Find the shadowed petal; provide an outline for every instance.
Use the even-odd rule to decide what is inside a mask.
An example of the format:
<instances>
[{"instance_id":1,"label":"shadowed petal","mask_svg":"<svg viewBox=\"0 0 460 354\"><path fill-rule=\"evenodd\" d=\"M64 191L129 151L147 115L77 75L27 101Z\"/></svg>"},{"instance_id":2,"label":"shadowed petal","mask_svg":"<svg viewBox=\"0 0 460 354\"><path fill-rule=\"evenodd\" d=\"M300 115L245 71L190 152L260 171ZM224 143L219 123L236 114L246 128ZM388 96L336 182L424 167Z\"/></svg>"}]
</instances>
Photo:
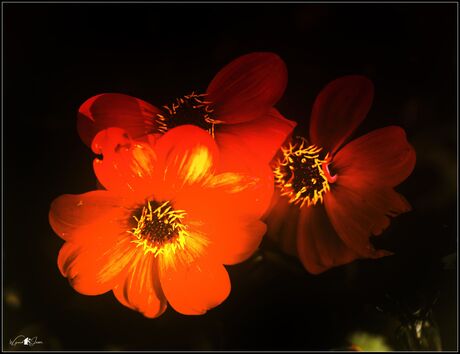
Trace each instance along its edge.
<instances>
[{"instance_id":1,"label":"shadowed petal","mask_svg":"<svg viewBox=\"0 0 460 354\"><path fill-rule=\"evenodd\" d=\"M124 129L132 138L139 138L155 131L156 127L155 119L157 113L160 113L159 109L144 101L127 95L115 93L106 93L92 97L86 101L80 106L77 119L77 129L80 136L84 143L90 147L93 139L99 131L112 127L116 127Z\"/></svg>"},{"instance_id":2,"label":"shadowed petal","mask_svg":"<svg viewBox=\"0 0 460 354\"><path fill-rule=\"evenodd\" d=\"M279 190L276 188L269 213L265 219L267 224L267 237L274 241L284 252L292 256L297 256L297 238L299 218L300 211L299 207L290 203L288 198L280 195Z\"/></svg>"},{"instance_id":3,"label":"shadowed petal","mask_svg":"<svg viewBox=\"0 0 460 354\"><path fill-rule=\"evenodd\" d=\"M338 151L333 160L333 166L337 173L343 184L348 186L359 185L364 183L373 184L379 186L396 186L407 178L414 169L416 158L415 150L407 141L405 132L401 127L393 126L384 128L375 130L351 142Z\"/></svg>"},{"instance_id":4,"label":"shadowed petal","mask_svg":"<svg viewBox=\"0 0 460 354\"><path fill-rule=\"evenodd\" d=\"M257 118L268 112L269 109L277 102L284 92L287 82L287 70L285 65L281 58L273 53L262 52L244 55L238 58L227 65L216 75L208 87L207 91L208 95L207 99L212 102L212 105L215 109L215 115L217 119L227 123L239 123L249 121Z\"/></svg>"},{"instance_id":5,"label":"shadowed petal","mask_svg":"<svg viewBox=\"0 0 460 354\"><path fill-rule=\"evenodd\" d=\"M305 207L301 209L299 221L299 228L297 240L299 258L306 269L313 274L318 274L323 272L332 267L339 266L351 262L356 259L360 258L360 256L344 244L335 231L330 222L323 205L317 205L315 206Z\"/></svg>"},{"instance_id":6,"label":"shadowed petal","mask_svg":"<svg viewBox=\"0 0 460 354\"><path fill-rule=\"evenodd\" d=\"M378 235L390 225L390 218L411 210L409 203L399 194L389 187L384 187L377 189L373 186L362 186L359 188L352 188L340 184L340 178L339 183L335 183L333 191L325 195L325 207L334 228L339 236L346 245L361 256L374 258L389 254L387 251L379 250L375 250L369 240L372 235Z\"/></svg>"},{"instance_id":7,"label":"shadowed petal","mask_svg":"<svg viewBox=\"0 0 460 354\"><path fill-rule=\"evenodd\" d=\"M310 136L312 143L324 148L326 152L334 153L345 141L359 125L366 116L371 106L374 91L372 82L362 76L346 76L335 80L328 84L320 93L315 101L312 112L310 126Z\"/></svg>"}]
</instances>

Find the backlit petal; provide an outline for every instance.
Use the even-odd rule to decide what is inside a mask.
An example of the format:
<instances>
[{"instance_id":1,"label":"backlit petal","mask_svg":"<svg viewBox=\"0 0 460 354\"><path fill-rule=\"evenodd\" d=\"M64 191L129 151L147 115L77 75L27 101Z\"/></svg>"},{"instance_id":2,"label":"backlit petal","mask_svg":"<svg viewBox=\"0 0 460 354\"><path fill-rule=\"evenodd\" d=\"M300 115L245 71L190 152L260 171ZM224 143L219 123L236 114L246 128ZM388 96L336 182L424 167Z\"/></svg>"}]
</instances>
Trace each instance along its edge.
<instances>
[{"instance_id":1,"label":"backlit petal","mask_svg":"<svg viewBox=\"0 0 460 354\"><path fill-rule=\"evenodd\" d=\"M249 122L229 125L223 125L219 127L219 131L216 135L216 139L218 146L221 133L227 136L225 143L230 139L235 139L235 144L244 146L247 150L246 154L250 155L261 162L265 163L269 163L286 139L292 132L296 125L296 123L283 117L276 109L272 108L267 114Z\"/></svg>"},{"instance_id":2,"label":"backlit petal","mask_svg":"<svg viewBox=\"0 0 460 354\"><path fill-rule=\"evenodd\" d=\"M200 257L188 263L184 262L176 262L173 267L160 267L160 278L162 289L170 305L178 312L189 315L194 315L203 314L208 310L219 305L228 297L231 288L229 276L223 265L208 257Z\"/></svg>"},{"instance_id":3,"label":"backlit petal","mask_svg":"<svg viewBox=\"0 0 460 354\"><path fill-rule=\"evenodd\" d=\"M155 121L156 114L160 112L156 107L142 100L127 95L115 93L107 93L92 97L83 103L79 109L77 121L77 127L79 135L86 145L90 146L93 139L99 131L112 127L118 127L124 129L131 137L136 138L141 137L156 130Z\"/></svg>"},{"instance_id":4,"label":"backlit petal","mask_svg":"<svg viewBox=\"0 0 460 354\"><path fill-rule=\"evenodd\" d=\"M207 251L212 254L223 263L227 265L237 264L249 258L258 248L267 229L266 224L258 220L247 221L238 219L228 215L222 215L218 218L210 219L198 225L192 225L194 230L198 230L205 235L209 239L209 243L207 247Z\"/></svg>"},{"instance_id":5,"label":"backlit petal","mask_svg":"<svg viewBox=\"0 0 460 354\"><path fill-rule=\"evenodd\" d=\"M118 285L114 287L113 292L117 299L124 305L132 309L141 312L145 317L154 318L159 316L166 310L167 304L160 285L154 256L150 253L144 255L142 251L136 254L127 269L125 279Z\"/></svg>"},{"instance_id":6,"label":"backlit petal","mask_svg":"<svg viewBox=\"0 0 460 354\"><path fill-rule=\"evenodd\" d=\"M49 214L49 221L52 228L59 236L65 240L73 239L72 236L75 230L82 226L88 225L100 219L113 219L121 216L122 206L129 205L129 201L119 196L107 191L93 191L78 195L70 195L72 194L61 195L52 202Z\"/></svg>"},{"instance_id":7,"label":"backlit petal","mask_svg":"<svg viewBox=\"0 0 460 354\"><path fill-rule=\"evenodd\" d=\"M216 75L208 87L207 91L208 95L207 99L212 102L212 105L215 109L215 115L217 119L229 123L239 123L249 121L257 118L267 113L270 107L274 105L280 98L284 92L287 82L287 69L282 59L274 53L263 52L244 55L238 58L227 65Z\"/></svg>"},{"instance_id":8,"label":"backlit petal","mask_svg":"<svg viewBox=\"0 0 460 354\"><path fill-rule=\"evenodd\" d=\"M224 173L212 177L202 188L191 188L178 196L174 203L176 208L186 210L190 218L204 222L212 220L221 220L222 216L242 221L252 221L261 217L267 210L269 206L273 191L273 185L270 186L265 183L260 183L260 179L242 174L232 173Z\"/></svg>"},{"instance_id":9,"label":"backlit petal","mask_svg":"<svg viewBox=\"0 0 460 354\"><path fill-rule=\"evenodd\" d=\"M218 150L216 145L209 133L202 129L191 125L183 125L170 130L156 142L155 151L158 158L157 165L157 177L161 183L161 187L158 192L163 193L166 199L183 188L193 185L199 185L205 183L212 174L214 170L215 163L218 158Z\"/></svg>"},{"instance_id":10,"label":"backlit petal","mask_svg":"<svg viewBox=\"0 0 460 354\"><path fill-rule=\"evenodd\" d=\"M174 202L174 209L185 210L187 214L184 222L194 230L203 234L209 241L210 252L216 255L224 264L232 264L240 262L247 258L257 249L266 230L265 224L257 220L267 211L273 190L273 185L260 183L258 179L247 175L232 173L223 173L209 179L207 183L199 188L190 188L177 196Z\"/></svg>"},{"instance_id":11,"label":"backlit petal","mask_svg":"<svg viewBox=\"0 0 460 354\"><path fill-rule=\"evenodd\" d=\"M93 165L95 173L100 183L110 191L125 194L127 192L133 195L146 196L152 194L153 188L157 183L154 176L154 171L157 158L152 148L148 143L140 142L131 139L126 132L118 128L109 128L98 133L92 144L92 148L95 153L104 155L102 159L95 158Z\"/></svg>"},{"instance_id":12,"label":"backlit petal","mask_svg":"<svg viewBox=\"0 0 460 354\"><path fill-rule=\"evenodd\" d=\"M77 242L66 242L60 250L58 258L58 265L62 275L68 278L70 283L76 291L86 295L96 295L104 293L112 289L117 283L119 279L135 252L131 239L126 231L116 223L101 222L92 225L79 228L77 232L85 234L81 236L76 236Z\"/></svg>"},{"instance_id":13,"label":"backlit petal","mask_svg":"<svg viewBox=\"0 0 460 354\"><path fill-rule=\"evenodd\" d=\"M317 205L315 206L305 207L301 209L297 239L298 251L299 257L306 270L313 274L318 274L327 270L332 267L343 265L359 258L359 255L345 245L336 233L329 220L323 205Z\"/></svg>"},{"instance_id":14,"label":"backlit petal","mask_svg":"<svg viewBox=\"0 0 460 354\"><path fill-rule=\"evenodd\" d=\"M390 225L390 218L410 210L411 208L405 198L396 192L390 187L382 187L378 189L373 186L362 186L359 188L355 188L343 185L339 179L338 183L334 184L332 191L325 196L325 204L327 213L335 230L344 243L350 248L361 256L375 258L384 255L388 255L387 251L379 250L375 250L369 240L372 235L378 235Z\"/></svg>"},{"instance_id":15,"label":"backlit petal","mask_svg":"<svg viewBox=\"0 0 460 354\"><path fill-rule=\"evenodd\" d=\"M362 76L346 76L335 80L328 84L320 93L315 101L312 111L310 126L310 136L312 143L324 148L328 152L332 153L337 150L360 124L366 116L371 106L374 91L372 82Z\"/></svg>"},{"instance_id":16,"label":"backlit petal","mask_svg":"<svg viewBox=\"0 0 460 354\"><path fill-rule=\"evenodd\" d=\"M333 167L337 172L339 177L344 185L351 186L365 183L372 184L379 186L396 186L407 178L412 171L415 165L416 156L415 151L411 145L407 141L405 132L401 127L394 126L384 128L375 130L351 142L338 151L333 160Z\"/></svg>"}]
</instances>

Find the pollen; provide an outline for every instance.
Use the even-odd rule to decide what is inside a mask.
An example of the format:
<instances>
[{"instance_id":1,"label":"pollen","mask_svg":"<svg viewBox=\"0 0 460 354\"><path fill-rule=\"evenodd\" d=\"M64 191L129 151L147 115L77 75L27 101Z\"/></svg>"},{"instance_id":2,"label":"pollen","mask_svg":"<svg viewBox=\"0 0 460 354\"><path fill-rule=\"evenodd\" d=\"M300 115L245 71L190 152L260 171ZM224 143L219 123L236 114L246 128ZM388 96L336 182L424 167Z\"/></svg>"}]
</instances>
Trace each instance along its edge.
<instances>
[{"instance_id":1,"label":"pollen","mask_svg":"<svg viewBox=\"0 0 460 354\"><path fill-rule=\"evenodd\" d=\"M214 109L210 101L206 100L206 94L197 94L193 91L191 94L178 98L172 104L163 106L163 112L157 114L156 121L159 133L164 133L168 130L180 125L189 124L195 125L208 131L214 139L215 129L215 125L223 123L213 117Z\"/></svg>"},{"instance_id":2,"label":"pollen","mask_svg":"<svg viewBox=\"0 0 460 354\"><path fill-rule=\"evenodd\" d=\"M155 257L162 255L168 256L175 253L179 249L184 249L188 236L187 226L183 224L183 220L186 215L185 210L174 210L169 201L159 203L155 201L147 201L145 205L137 209L132 216L135 222L135 226L129 231L133 236L132 242L143 248L144 254L153 253Z\"/></svg>"},{"instance_id":3,"label":"pollen","mask_svg":"<svg viewBox=\"0 0 460 354\"><path fill-rule=\"evenodd\" d=\"M298 143L291 143L286 147L281 148L283 156L278 162L274 169L275 183L280 190L282 195L289 197L289 202L299 206L299 207L316 205L318 202L322 203L324 194L330 190L327 174L327 166L330 161L329 154L324 154L322 148L315 145L309 145L304 138Z\"/></svg>"}]
</instances>

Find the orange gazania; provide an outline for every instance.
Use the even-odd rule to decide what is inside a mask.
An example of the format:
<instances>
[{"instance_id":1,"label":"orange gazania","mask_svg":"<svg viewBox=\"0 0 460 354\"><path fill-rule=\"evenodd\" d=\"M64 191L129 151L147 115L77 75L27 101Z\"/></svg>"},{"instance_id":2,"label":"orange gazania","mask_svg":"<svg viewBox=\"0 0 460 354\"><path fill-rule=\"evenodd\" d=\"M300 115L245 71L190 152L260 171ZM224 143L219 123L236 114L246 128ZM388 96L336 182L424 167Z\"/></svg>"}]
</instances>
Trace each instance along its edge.
<instances>
[{"instance_id":1,"label":"orange gazania","mask_svg":"<svg viewBox=\"0 0 460 354\"><path fill-rule=\"evenodd\" d=\"M52 202L49 218L53 231L66 241L58 255L58 266L63 276L67 277L74 289L83 294L96 295L112 290L116 298L124 305L142 313L147 317L157 317L165 311L168 302L177 311L184 314L201 314L225 300L230 291L230 281L224 265L238 263L249 257L258 246L267 227L259 219L269 205L273 190L272 180L224 170L219 161L219 151L213 139L206 131L186 124L170 130L154 142L132 140L126 132L118 128L109 128L98 133L92 144L93 152L103 155L103 159L94 159L94 170L99 181L108 190L99 190L77 195L62 195Z\"/></svg>"},{"instance_id":2,"label":"orange gazania","mask_svg":"<svg viewBox=\"0 0 460 354\"><path fill-rule=\"evenodd\" d=\"M179 125L192 124L209 131L216 141L222 153L228 156L238 154L241 149L261 161L268 163L291 132L296 123L285 118L273 107L283 94L287 83L287 69L282 59L277 54L266 52L258 52L241 56L231 62L218 72L209 85L205 94L193 93L178 98L170 104L158 108L140 99L123 94L105 93L90 98L81 105L78 115L77 126L80 137L89 147L93 138L100 130L110 127L118 127L126 130L131 137L139 139L149 135L159 136L168 130Z\"/></svg>"},{"instance_id":3,"label":"orange gazania","mask_svg":"<svg viewBox=\"0 0 460 354\"><path fill-rule=\"evenodd\" d=\"M332 267L348 263L359 258L378 258L392 253L385 250L376 250L370 242L371 235L378 235L389 226L390 218L410 210L410 204L394 188L409 176L415 165L416 153L408 142L404 130L394 125L373 131L343 146L347 139L367 115L373 99L373 85L367 78L359 76L347 76L329 83L319 94L314 104L310 124L310 141L301 137L282 149L283 155L274 168L276 183L278 187L277 202L267 222L271 235L277 239L290 254L295 250L306 269L312 273L320 273ZM288 235L297 235L296 240Z\"/></svg>"}]
</instances>

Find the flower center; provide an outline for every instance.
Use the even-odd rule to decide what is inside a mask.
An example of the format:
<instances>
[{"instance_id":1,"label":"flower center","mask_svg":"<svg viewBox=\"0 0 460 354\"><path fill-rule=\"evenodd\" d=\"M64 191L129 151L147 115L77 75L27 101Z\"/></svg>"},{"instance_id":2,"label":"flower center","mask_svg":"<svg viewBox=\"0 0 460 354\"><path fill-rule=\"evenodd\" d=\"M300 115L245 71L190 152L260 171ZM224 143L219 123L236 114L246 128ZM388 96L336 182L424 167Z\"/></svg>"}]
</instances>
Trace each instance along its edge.
<instances>
[{"instance_id":1,"label":"flower center","mask_svg":"<svg viewBox=\"0 0 460 354\"><path fill-rule=\"evenodd\" d=\"M333 182L334 178L329 175L328 164L330 161L329 154L324 154L321 148L314 145L309 145L304 138L301 142L291 143L286 147L282 147L283 159L278 161L278 163L274 170L275 182L278 187L281 191L281 195L289 197L289 202L302 207L306 204L309 206L322 202L324 193L330 190L329 182Z\"/></svg>"},{"instance_id":2,"label":"flower center","mask_svg":"<svg viewBox=\"0 0 460 354\"><path fill-rule=\"evenodd\" d=\"M183 210L174 210L169 201L159 203L155 201L148 201L145 205L135 210L132 216L135 221L135 225L130 232L135 237L132 242L136 243L138 247L143 247L144 254L151 252L155 257L161 254L170 253L174 253L179 248L183 249L188 235L187 228L181 221L187 213Z\"/></svg>"},{"instance_id":3,"label":"flower center","mask_svg":"<svg viewBox=\"0 0 460 354\"><path fill-rule=\"evenodd\" d=\"M164 133L168 130L180 125L191 124L207 130L214 138L214 131L215 125L222 122L213 118L213 113L212 102L206 100L205 98L206 94L195 94L193 91L192 93L176 99L172 104L163 106L163 111L161 114L157 114L156 123L158 124L160 133Z\"/></svg>"}]
</instances>

